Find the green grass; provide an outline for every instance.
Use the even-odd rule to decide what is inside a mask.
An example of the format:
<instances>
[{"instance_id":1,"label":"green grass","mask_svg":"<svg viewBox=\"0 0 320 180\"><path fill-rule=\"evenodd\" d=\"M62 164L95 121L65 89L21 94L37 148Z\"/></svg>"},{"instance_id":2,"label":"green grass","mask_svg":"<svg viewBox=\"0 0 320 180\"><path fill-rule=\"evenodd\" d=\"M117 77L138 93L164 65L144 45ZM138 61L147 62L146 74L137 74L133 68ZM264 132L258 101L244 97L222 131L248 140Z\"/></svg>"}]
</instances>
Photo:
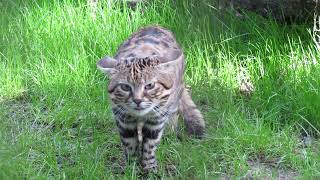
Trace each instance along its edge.
<instances>
[{"instance_id":1,"label":"green grass","mask_svg":"<svg viewBox=\"0 0 320 180\"><path fill-rule=\"evenodd\" d=\"M302 178L320 177L319 133L320 127L320 68L319 64L320 54L308 30L313 28L309 25L290 25L282 24L248 13L243 20L228 12L223 14L212 7L205 1L178 1L174 4L167 1L150 3L147 7L135 11L112 4L99 4L96 21L92 19L85 1L29 1L0 1L0 179L74 179L78 178L85 179L135 179L139 177L139 168L133 163L121 174L122 153L118 133L111 115L106 88L107 81L101 73L96 70L96 62L105 55L113 55L121 42L141 26L152 24L159 24L172 30L183 48L187 59L186 81L192 88L193 97L203 113L207 126L207 137L202 140L191 139L183 136L182 140L169 133L163 139L157 152L159 163L159 175L166 179L207 179L228 177L239 178L248 175L250 170L255 177L271 176L275 178L290 173ZM256 91L249 97L239 94L239 84L243 71L254 85ZM306 133L312 136L312 144L305 148L300 137ZM253 170L252 162L261 166L259 170Z\"/></svg>"}]
</instances>

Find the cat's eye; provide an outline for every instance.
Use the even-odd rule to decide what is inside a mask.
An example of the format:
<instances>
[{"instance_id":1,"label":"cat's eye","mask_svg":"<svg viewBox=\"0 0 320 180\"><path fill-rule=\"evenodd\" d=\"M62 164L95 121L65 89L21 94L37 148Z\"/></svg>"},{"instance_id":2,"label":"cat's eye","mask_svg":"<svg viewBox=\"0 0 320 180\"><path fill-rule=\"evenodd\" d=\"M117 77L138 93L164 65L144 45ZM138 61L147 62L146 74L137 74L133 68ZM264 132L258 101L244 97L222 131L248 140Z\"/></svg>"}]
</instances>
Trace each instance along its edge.
<instances>
[{"instance_id":1,"label":"cat's eye","mask_svg":"<svg viewBox=\"0 0 320 180\"><path fill-rule=\"evenodd\" d=\"M155 87L155 83L150 83L146 85L145 84L145 89L148 90L153 89Z\"/></svg>"},{"instance_id":2,"label":"cat's eye","mask_svg":"<svg viewBox=\"0 0 320 180\"><path fill-rule=\"evenodd\" d=\"M120 86L123 91L131 91L131 87L127 84L121 84Z\"/></svg>"}]
</instances>

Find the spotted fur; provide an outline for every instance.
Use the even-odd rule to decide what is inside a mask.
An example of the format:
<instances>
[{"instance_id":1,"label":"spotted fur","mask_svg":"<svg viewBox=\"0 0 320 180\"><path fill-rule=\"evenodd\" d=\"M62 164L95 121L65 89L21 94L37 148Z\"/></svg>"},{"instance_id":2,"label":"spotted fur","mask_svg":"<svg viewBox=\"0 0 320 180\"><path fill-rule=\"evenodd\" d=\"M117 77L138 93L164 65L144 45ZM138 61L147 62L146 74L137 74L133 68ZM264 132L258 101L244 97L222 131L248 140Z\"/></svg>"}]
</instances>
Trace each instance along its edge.
<instances>
[{"instance_id":1,"label":"spotted fur","mask_svg":"<svg viewBox=\"0 0 320 180\"><path fill-rule=\"evenodd\" d=\"M188 133L199 137L203 136L205 126L202 115L192 100L190 94L186 89L183 82L183 75L185 68L185 59L182 51L175 39L173 34L168 30L159 26L150 26L141 29L135 33L126 41L120 46L114 58L106 57L101 60L97 63L98 68L110 77L110 82L108 88L112 105L112 110L116 120L126 157L136 155L140 156L143 169L147 171L156 170L157 164L155 151L159 143L165 127L170 120L174 122L179 112L183 116L187 129Z\"/></svg>"}]
</instances>

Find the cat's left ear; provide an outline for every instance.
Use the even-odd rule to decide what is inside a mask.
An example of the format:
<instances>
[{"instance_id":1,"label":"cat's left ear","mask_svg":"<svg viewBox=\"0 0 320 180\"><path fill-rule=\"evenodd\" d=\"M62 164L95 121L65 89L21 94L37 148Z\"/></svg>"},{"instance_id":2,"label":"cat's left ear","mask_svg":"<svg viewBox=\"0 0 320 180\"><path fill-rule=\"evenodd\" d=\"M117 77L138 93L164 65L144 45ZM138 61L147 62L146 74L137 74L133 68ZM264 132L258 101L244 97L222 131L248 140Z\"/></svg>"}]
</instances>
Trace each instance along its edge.
<instances>
[{"instance_id":1,"label":"cat's left ear","mask_svg":"<svg viewBox=\"0 0 320 180\"><path fill-rule=\"evenodd\" d=\"M185 65L185 61L183 53L179 50L171 54L170 59L167 56L165 59L161 58L161 64L158 65L159 70L170 74L173 73L178 73L180 74L184 72Z\"/></svg>"},{"instance_id":2,"label":"cat's left ear","mask_svg":"<svg viewBox=\"0 0 320 180\"><path fill-rule=\"evenodd\" d=\"M104 73L110 76L118 72L115 68L116 64L117 64L117 60L113 58L107 56L101 59L101 60L97 62L97 68Z\"/></svg>"}]
</instances>

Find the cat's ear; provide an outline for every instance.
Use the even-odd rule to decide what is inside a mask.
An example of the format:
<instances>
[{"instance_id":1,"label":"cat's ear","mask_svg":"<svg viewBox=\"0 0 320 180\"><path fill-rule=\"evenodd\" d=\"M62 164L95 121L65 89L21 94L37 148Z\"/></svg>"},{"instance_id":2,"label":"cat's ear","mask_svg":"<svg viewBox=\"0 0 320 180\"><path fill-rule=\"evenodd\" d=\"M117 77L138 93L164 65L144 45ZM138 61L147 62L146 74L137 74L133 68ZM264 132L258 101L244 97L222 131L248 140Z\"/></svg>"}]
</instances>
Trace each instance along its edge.
<instances>
[{"instance_id":1,"label":"cat's ear","mask_svg":"<svg viewBox=\"0 0 320 180\"><path fill-rule=\"evenodd\" d=\"M170 59L167 56L165 59L161 57L160 58L161 64L160 64L157 66L159 70L170 74L172 73L176 73L180 74L184 72L185 65L185 61L183 53L179 50L171 54Z\"/></svg>"},{"instance_id":2,"label":"cat's ear","mask_svg":"<svg viewBox=\"0 0 320 180\"><path fill-rule=\"evenodd\" d=\"M101 60L97 62L97 68L104 73L110 76L118 72L115 68L116 64L117 64L117 60L107 56L101 59Z\"/></svg>"}]
</instances>

